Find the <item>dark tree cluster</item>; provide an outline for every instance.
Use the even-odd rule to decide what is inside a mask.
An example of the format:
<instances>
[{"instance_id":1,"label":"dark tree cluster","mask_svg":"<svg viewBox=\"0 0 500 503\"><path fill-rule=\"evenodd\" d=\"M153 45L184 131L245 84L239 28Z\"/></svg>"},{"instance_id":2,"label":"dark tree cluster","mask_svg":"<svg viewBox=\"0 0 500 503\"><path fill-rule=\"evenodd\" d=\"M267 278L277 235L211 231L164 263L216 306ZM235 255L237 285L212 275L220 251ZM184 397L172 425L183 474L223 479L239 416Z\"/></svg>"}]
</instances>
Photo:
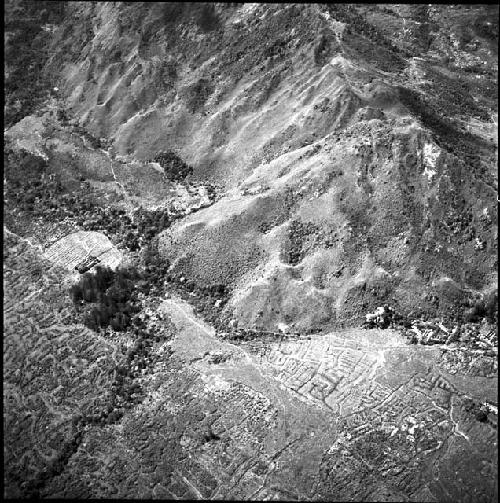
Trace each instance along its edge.
<instances>
[{"instance_id":1,"label":"dark tree cluster","mask_svg":"<svg viewBox=\"0 0 500 503\"><path fill-rule=\"evenodd\" d=\"M488 422L488 409L484 405L480 404L469 398L464 401L463 407L465 411L474 416L477 421L485 423Z\"/></svg>"},{"instance_id":2,"label":"dark tree cluster","mask_svg":"<svg viewBox=\"0 0 500 503\"><path fill-rule=\"evenodd\" d=\"M118 236L118 241L130 251L136 251L140 249L141 244L144 240L148 241L161 232L169 227L171 223L171 218L167 212L163 210L158 210L150 211L141 207L135 212L131 218L126 214L125 210L111 207L102 207L96 206L92 215L87 219L80 218L77 223L82 226L85 230L104 230L109 234Z\"/></svg>"},{"instance_id":3,"label":"dark tree cluster","mask_svg":"<svg viewBox=\"0 0 500 503\"><path fill-rule=\"evenodd\" d=\"M223 338L235 342L248 342L257 340L260 342L267 342L271 343L284 340L292 336L298 336L298 333L288 334L284 334L281 332L262 331L257 329L253 329L237 328L226 333ZM310 332L314 333L315 329L311 329Z\"/></svg>"},{"instance_id":4,"label":"dark tree cluster","mask_svg":"<svg viewBox=\"0 0 500 503\"><path fill-rule=\"evenodd\" d=\"M265 58L272 57L270 58L277 57L283 57L286 55L289 44L291 39L288 36L287 38L279 39L275 41L271 41L265 48L263 52L263 57Z\"/></svg>"},{"instance_id":5,"label":"dark tree cluster","mask_svg":"<svg viewBox=\"0 0 500 503\"><path fill-rule=\"evenodd\" d=\"M150 240L156 235L169 227L171 222L168 213L163 210L146 210L141 207L135 212L133 220L139 234L143 235L146 239Z\"/></svg>"},{"instance_id":6,"label":"dark tree cluster","mask_svg":"<svg viewBox=\"0 0 500 503\"><path fill-rule=\"evenodd\" d=\"M76 188L69 190L64 187L59 174L50 172L47 162L42 158L27 152L15 151L7 144L4 149L4 161L6 185L4 191L7 209L13 209L25 211L36 217L43 217L45 222L56 222L66 219L84 230L105 232L116 243L132 251L139 250L143 242L148 242L161 232L170 226L173 218L167 211L161 210L150 211L141 207L130 217L124 209L111 206L102 206L92 197L96 194L82 176ZM215 198L213 187L209 187L209 197Z\"/></svg>"},{"instance_id":7,"label":"dark tree cluster","mask_svg":"<svg viewBox=\"0 0 500 503\"><path fill-rule=\"evenodd\" d=\"M61 213L57 199L62 195L63 187L58 177L48 173L47 162L43 159L30 153L21 151L12 151L7 145L4 151L4 173L6 182L4 194L8 204L25 211L31 212L36 215L44 213Z\"/></svg>"},{"instance_id":8,"label":"dark tree cluster","mask_svg":"<svg viewBox=\"0 0 500 503\"><path fill-rule=\"evenodd\" d=\"M75 305L80 306L87 304L96 304L84 315L84 324L94 330L108 326L117 331L125 331L130 324L133 316L138 312L136 284L140 279L140 275L136 270L131 268L114 271L106 267L97 266L95 274L88 272L81 276L80 281L70 288L70 295Z\"/></svg>"},{"instance_id":9,"label":"dark tree cluster","mask_svg":"<svg viewBox=\"0 0 500 503\"><path fill-rule=\"evenodd\" d=\"M331 47L331 43L329 37L324 34L322 34L318 42L315 46L313 54L315 64L320 66L324 65L329 55Z\"/></svg>"},{"instance_id":10,"label":"dark tree cluster","mask_svg":"<svg viewBox=\"0 0 500 503\"><path fill-rule=\"evenodd\" d=\"M185 163L177 154L171 151L166 152L161 152L152 159L153 162L157 162L164 170L165 175L169 180L178 181L185 179L189 175L193 173L193 168Z\"/></svg>"},{"instance_id":11,"label":"dark tree cluster","mask_svg":"<svg viewBox=\"0 0 500 503\"><path fill-rule=\"evenodd\" d=\"M204 3L195 6L195 20L197 24L203 32L208 32L216 30L219 27L220 23L214 4Z\"/></svg>"},{"instance_id":12,"label":"dark tree cluster","mask_svg":"<svg viewBox=\"0 0 500 503\"><path fill-rule=\"evenodd\" d=\"M8 34L5 46L5 57L8 70L5 74L5 92L6 102L4 120L8 127L34 111L48 96L50 85L49 79L44 73L44 66L49 56L47 48L50 34L42 30L45 24L58 24L64 17L64 2L22 0L15 2L6 2L5 15L5 30Z\"/></svg>"},{"instance_id":13,"label":"dark tree cluster","mask_svg":"<svg viewBox=\"0 0 500 503\"><path fill-rule=\"evenodd\" d=\"M434 110L444 117L452 115L465 115L478 117L484 121L489 121L490 117L487 111L475 103L470 93L471 88L470 84L462 79L454 79L446 77L439 72L429 69L425 72L427 77L433 84L424 84L422 88L426 95L432 98L432 106Z\"/></svg>"},{"instance_id":14,"label":"dark tree cluster","mask_svg":"<svg viewBox=\"0 0 500 503\"><path fill-rule=\"evenodd\" d=\"M99 149L105 147L102 143L101 139L97 138L90 133L82 126L77 125L72 127L72 130L74 133L79 135L87 140L93 149ZM59 116L60 117L67 120L65 116L65 112L63 110L61 115L60 113Z\"/></svg>"},{"instance_id":15,"label":"dark tree cluster","mask_svg":"<svg viewBox=\"0 0 500 503\"><path fill-rule=\"evenodd\" d=\"M297 220L292 220L288 232L288 239L285 245L285 249L283 251L283 259L287 264L296 265L301 261L304 255L303 245L308 236L318 231L318 228L311 223L304 223Z\"/></svg>"},{"instance_id":16,"label":"dark tree cluster","mask_svg":"<svg viewBox=\"0 0 500 503\"><path fill-rule=\"evenodd\" d=\"M484 143L481 139L467 132L463 132L459 131L453 122L445 117L441 117L438 113L434 112L432 106L418 93L414 91L403 87L398 88L401 100L405 106L409 108L411 112L419 118L425 126L432 130L435 135L436 143L442 148L449 152L461 157L468 165L473 170L477 173L482 173L483 171L478 153L478 149L475 145Z\"/></svg>"},{"instance_id":17,"label":"dark tree cluster","mask_svg":"<svg viewBox=\"0 0 500 503\"><path fill-rule=\"evenodd\" d=\"M204 105L208 98L212 93L214 89L213 84L207 78L202 78L198 80L198 81L182 90L183 97L185 100L187 108L193 113L194 113L201 109Z\"/></svg>"},{"instance_id":18,"label":"dark tree cluster","mask_svg":"<svg viewBox=\"0 0 500 503\"><path fill-rule=\"evenodd\" d=\"M144 268L143 275L144 280L140 285L144 293L148 293L152 290L161 291L166 279L171 280L171 277L168 276L168 271L170 264L169 260L163 257L159 254L156 241L151 241L144 250L143 257Z\"/></svg>"},{"instance_id":19,"label":"dark tree cluster","mask_svg":"<svg viewBox=\"0 0 500 503\"><path fill-rule=\"evenodd\" d=\"M77 220L77 224L81 226L84 230L97 231L105 230L107 234L119 236L123 242L123 245L131 251L136 251L139 247L138 241L139 237L137 229L137 225L133 223L132 219L126 214L125 210L112 207L101 207L96 205L92 205L92 211L83 213L82 217Z\"/></svg>"},{"instance_id":20,"label":"dark tree cluster","mask_svg":"<svg viewBox=\"0 0 500 503\"><path fill-rule=\"evenodd\" d=\"M465 322L477 323L485 319L490 323L497 323L498 319L498 292L496 291L491 293L484 298L477 301L473 302L471 307L466 311L465 318Z\"/></svg>"},{"instance_id":21,"label":"dark tree cluster","mask_svg":"<svg viewBox=\"0 0 500 503\"><path fill-rule=\"evenodd\" d=\"M358 33L370 40L378 47L384 47L392 52L396 54L400 53L404 56L408 55L406 52L395 45L381 33L374 26L369 23L359 14L354 6L345 4L328 4L328 12L336 19L347 24L345 33L347 34Z\"/></svg>"}]
</instances>

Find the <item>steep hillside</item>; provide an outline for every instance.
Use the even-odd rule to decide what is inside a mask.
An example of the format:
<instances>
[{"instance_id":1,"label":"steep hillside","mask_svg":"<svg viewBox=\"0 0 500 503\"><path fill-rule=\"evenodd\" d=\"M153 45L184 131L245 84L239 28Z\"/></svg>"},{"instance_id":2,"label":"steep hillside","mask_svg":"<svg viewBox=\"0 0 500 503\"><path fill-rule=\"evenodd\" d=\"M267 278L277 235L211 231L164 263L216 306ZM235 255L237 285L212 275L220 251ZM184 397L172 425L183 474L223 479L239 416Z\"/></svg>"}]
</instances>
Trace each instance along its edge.
<instances>
[{"instance_id":1,"label":"steep hillside","mask_svg":"<svg viewBox=\"0 0 500 503\"><path fill-rule=\"evenodd\" d=\"M7 1L5 7L4 277L4 350L5 497L404 501L497 501L497 475L498 277L497 144L498 6L79 2Z\"/></svg>"},{"instance_id":2,"label":"steep hillside","mask_svg":"<svg viewBox=\"0 0 500 503\"><path fill-rule=\"evenodd\" d=\"M75 4L68 4L68 17L54 33L53 56L46 70L62 75L56 83L69 111L93 136L110 140L119 155L147 160L164 151L174 151L194 169L192 179L216 183L228 192L217 204L173 226L162 237L162 251L173 262L173 272L203 286L222 283L232 292L226 315L244 326L276 329L279 324L318 329L330 323L358 323L367 311L385 302L404 314L428 313L459 316L474 295L487 295L497 282L496 134L497 118L495 90L497 20L478 7L360 7L308 5L218 4L203 7L186 4Z\"/></svg>"}]
</instances>

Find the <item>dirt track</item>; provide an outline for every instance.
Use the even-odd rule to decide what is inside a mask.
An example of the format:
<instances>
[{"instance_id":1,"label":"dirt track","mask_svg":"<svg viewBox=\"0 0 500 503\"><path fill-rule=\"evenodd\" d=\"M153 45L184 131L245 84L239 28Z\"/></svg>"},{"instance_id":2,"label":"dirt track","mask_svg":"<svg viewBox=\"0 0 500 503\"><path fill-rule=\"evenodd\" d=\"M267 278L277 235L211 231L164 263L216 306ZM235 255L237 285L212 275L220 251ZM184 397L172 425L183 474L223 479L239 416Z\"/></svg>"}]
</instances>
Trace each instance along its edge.
<instances>
[{"instance_id":1,"label":"dirt track","mask_svg":"<svg viewBox=\"0 0 500 503\"><path fill-rule=\"evenodd\" d=\"M289 450L295 454L293 465L309 464L299 452L318 453L314 470L321 471L325 459L342 451L348 465L364 459L360 446L373 435L382 435L381 450L387 453L384 463L386 472L397 467L399 450L413 444L413 465L417 464L423 470L429 470L461 451L477 457L482 449L475 422L463 414L463 402L469 398L477 400L496 397L497 384L494 379L477 378L478 387L472 378L469 387L439 367L443 348L410 347L397 332L353 330L332 334L311 336L310 340L286 341L266 347L242 348L216 339L213 330L194 316L189 305L179 299L171 298L164 302L162 309L169 314L179 333L170 344L174 355L192 364L204 386L207 396L240 387L257 393L276 408L278 420L271 425L260 425L267 430L267 438L275 439L273 450L266 453L273 457L290 442L283 429L294 424L288 434L301 440L300 451L290 445ZM448 487L453 482L440 478L433 491ZM268 482L259 480L260 490L254 496L258 499L264 495ZM316 486L317 493L303 493L302 497L320 497L321 490ZM223 355L221 363L213 363L216 355ZM318 450L318 438L324 448L320 457ZM232 398L237 409L239 399L237 395ZM376 485L383 483L376 477L371 482ZM307 416L300 402L307 405ZM229 493L218 493L229 498ZM279 464L281 455L275 458ZM485 387L478 393L479 386Z\"/></svg>"}]
</instances>

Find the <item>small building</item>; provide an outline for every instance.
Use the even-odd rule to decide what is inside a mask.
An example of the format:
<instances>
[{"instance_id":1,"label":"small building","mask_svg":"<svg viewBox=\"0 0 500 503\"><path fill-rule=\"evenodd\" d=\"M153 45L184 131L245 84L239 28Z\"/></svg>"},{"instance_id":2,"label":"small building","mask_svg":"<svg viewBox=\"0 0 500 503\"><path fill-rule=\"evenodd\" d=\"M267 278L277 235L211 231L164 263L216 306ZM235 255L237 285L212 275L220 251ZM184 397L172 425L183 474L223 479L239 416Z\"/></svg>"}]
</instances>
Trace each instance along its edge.
<instances>
[{"instance_id":1,"label":"small building","mask_svg":"<svg viewBox=\"0 0 500 503\"><path fill-rule=\"evenodd\" d=\"M75 270L76 270L81 274L82 274L90 270L92 267L101 262L99 258L92 255L89 255L89 256L75 266Z\"/></svg>"}]
</instances>

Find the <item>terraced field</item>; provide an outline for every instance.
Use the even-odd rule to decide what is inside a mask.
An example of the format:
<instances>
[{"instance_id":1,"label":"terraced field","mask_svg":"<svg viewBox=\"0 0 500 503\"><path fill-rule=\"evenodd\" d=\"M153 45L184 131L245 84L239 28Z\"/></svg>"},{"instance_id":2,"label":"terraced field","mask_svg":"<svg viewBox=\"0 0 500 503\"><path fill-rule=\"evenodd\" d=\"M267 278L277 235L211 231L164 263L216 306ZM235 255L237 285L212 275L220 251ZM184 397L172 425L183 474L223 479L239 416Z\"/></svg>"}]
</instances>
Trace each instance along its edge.
<instances>
[{"instance_id":1,"label":"terraced field","mask_svg":"<svg viewBox=\"0 0 500 503\"><path fill-rule=\"evenodd\" d=\"M90 256L98 257L101 265L115 269L122 262L122 254L117 248L113 246L109 239L102 233L89 231L81 231L67 235L53 244L45 251L44 255L47 260L71 271L80 263Z\"/></svg>"},{"instance_id":2,"label":"terraced field","mask_svg":"<svg viewBox=\"0 0 500 503\"><path fill-rule=\"evenodd\" d=\"M363 501L493 502L498 500L498 288L497 133L498 6L263 4L150 4L9 0L6 4L6 139L4 157L4 498L72 498ZM77 267L94 256L106 267L94 277Z\"/></svg>"},{"instance_id":3,"label":"terraced field","mask_svg":"<svg viewBox=\"0 0 500 503\"><path fill-rule=\"evenodd\" d=\"M7 235L5 288L7 294L4 372L6 415L10 490L18 484L19 493L34 486L42 496L77 497L132 497L254 499L274 498L299 499L443 500L455 498L456 477L462 478L462 495L473 501L490 501L495 491L497 429L493 412L486 422L479 422L466 405L496 400L497 384L495 377L466 377L460 372L450 373L443 367L443 347L408 346L398 333L388 330L349 330L332 334L285 338L274 343L254 341L240 346L217 338L214 329L196 317L188 303L173 297L162 302L156 311L172 329L170 338L153 348L153 363L136 377L144 397L117 422L80 426L77 418L94 414L109 404L109 392L115 370L122 363L126 342L104 338L67 319L69 306L54 315L46 306L61 290L67 273L43 260L28 243ZM39 279L28 289L22 288L38 267Z\"/></svg>"},{"instance_id":4,"label":"terraced field","mask_svg":"<svg viewBox=\"0 0 500 503\"><path fill-rule=\"evenodd\" d=\"M66 454L81 433L78 424L81 417L96 413L107 400L106 396L113 379L113 372L120 358L118 347L107 340L94 334L81 324L73 322L73 307L67 293L67 274L62 268L47 261L28 243L9 233L4 233L4 411L7 494L21 495L33 484L41 483L44 478L64 468Z\"/></svg>"}]
</instances>

